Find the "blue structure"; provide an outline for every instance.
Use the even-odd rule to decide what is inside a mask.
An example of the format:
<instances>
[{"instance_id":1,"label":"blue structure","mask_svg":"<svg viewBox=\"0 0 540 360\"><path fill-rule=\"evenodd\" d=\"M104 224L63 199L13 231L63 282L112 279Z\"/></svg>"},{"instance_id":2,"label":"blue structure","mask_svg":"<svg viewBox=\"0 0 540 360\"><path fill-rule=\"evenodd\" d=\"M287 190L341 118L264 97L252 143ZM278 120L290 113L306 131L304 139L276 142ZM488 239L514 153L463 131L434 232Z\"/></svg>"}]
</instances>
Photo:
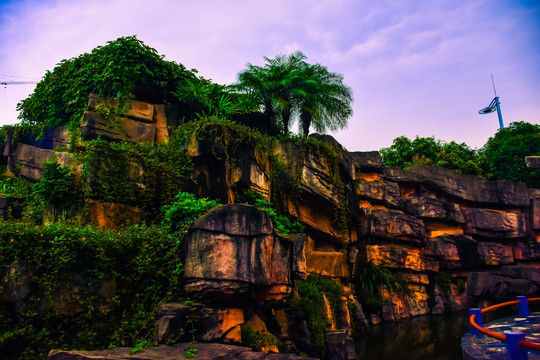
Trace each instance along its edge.
<instances>
[{"instance_id":1,"label":"blue structure","mask_svg":"<svg viewBox=\"0 0 540 360\"><path fill-rule=\"evenodd\" d=\"M540 298L528 299L524 296L518 296L516 301L512 301L492 306L482 310L477 308L468 310L471 324L471 330L463 336L461 343L463 359L467 360L540 360L540 313L529 313L528 301L539 301ZM518 309L518 315L493 321L487 324L483 324L482 317L482 312L494 310L508 305L517 305Z\"/></svg>"},{"instance_id":2,"label":"blue structure","mask_svg":"<svg viewBox=\"0 0 540 360\"><path fill-rule=\"evenodd\" d=\"M493 88L494 88L495 97L491 102L489 106L480 110L479 109L479 114L487 114L495 111L496 109L498 116L499 124L500 128L504 128L504 127L500 105L499 97L497 96L493 78L493 75L491 75L492 79Z\"/></svg>"}]
</instances>

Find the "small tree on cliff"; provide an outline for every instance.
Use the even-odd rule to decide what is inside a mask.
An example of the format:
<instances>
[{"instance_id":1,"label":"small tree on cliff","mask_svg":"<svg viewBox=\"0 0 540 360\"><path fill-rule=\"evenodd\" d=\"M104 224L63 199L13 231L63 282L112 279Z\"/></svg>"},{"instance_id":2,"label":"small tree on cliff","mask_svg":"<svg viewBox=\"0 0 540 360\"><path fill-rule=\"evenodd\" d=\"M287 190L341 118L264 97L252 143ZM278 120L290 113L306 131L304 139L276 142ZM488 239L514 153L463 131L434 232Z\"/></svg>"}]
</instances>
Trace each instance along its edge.
<instances>
[{"instance_id":1,"label":"small tree on cliff","mask_svg":"<svg viewBox=\"0 0 540 360\"><path fill-rule=\"evenodd\" d=\"M390 166L396 166L404 169L413 165L433 165L442 166L453 170L457 172L476 175L482 175L482 170L480 166L480 161L477 152L464 143L448 142L437 140L433 137L416 137L413 141L404 136L400 136L394 140L392 145L387 148L382 148L380 151L384 164Z\"/></svg>"},{"instance_id":2,"label":"small tree on cliff","mask_svg":"<svg viewBox=\"0 0 540 360\"><path fill-rule=\"evenodd\" d=\"M535 188L540 188L540 169L532 169L527 167L525 160L526 156L540 155L540 125L523 122L513 122L507 127L499 129L493 137L489 138L487 142L481 150L482 160L482 166L487 177L494 180L503 179L524 182L527 186Z\"/></svg>"}]
</instances>

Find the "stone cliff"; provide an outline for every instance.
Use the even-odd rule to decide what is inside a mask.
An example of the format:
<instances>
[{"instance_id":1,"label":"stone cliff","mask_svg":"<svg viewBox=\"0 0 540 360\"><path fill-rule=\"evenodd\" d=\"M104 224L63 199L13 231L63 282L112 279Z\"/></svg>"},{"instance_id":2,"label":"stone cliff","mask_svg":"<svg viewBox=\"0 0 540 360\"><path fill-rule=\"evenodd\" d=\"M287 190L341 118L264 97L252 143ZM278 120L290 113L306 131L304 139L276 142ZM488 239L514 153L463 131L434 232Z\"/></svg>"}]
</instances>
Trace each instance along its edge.
<instances>
[{"instance_id":1,"label":"stone cliff","mask_svg":"<svg viewBox=\"0 0 540 360\"><path fill-rule=\"evenodd\" d=\"M311 353L315 336L307 323L307 314L290 305L289 299L298 297L298 283L314 275L334 280L344 291L337 302L327 301L326 347L329 353L342 353L340 358L351 358L350 331L384 320L461 310L511 299L517 295L536 296L540 295L540 190L527 188L524 184L505 181L490 181L438 167L415 166L405 170L383 166L379 152L348 152L330 136L311 135L312 141L274 141L270 150L231 131L218 136L199 134L186 141L186 149L194 164L193 172L181 187L199 196L217 199L226 204L211 211L193 223L184 239L185 291L198 303L199 331L196 336L199 341L242 343L242 325L258 333L279 339L286 351ZM98 113L92 112L93 97L81 123L83 140L98 137L112 141L168 142L167 124L178 122L164 106L137 102L128 116L125 131L110 131ZM66 130L54 129L41 144L23 139L16 142L8 141L3 153L11 171L32 180L39 180L47 160L55 156L61 164L77 166L70 152L61 152L56 149L70 143ZM242 190L256 191L280 207L285 214L304 225L304 233L290 235L276 234L268 214L251 206L236 203ZM100 225L114 227L115 222L137 223L137 207L89 201L90 220ZM178 338L177 331L185 325L187 311L182 304L164 304L158 312L158 340L162 342ZM403 290L379 283L380 296L375 302L360 284L367 265L377 269L384 268L391 276L404 280ZM1 210L10 205L4 200ZM269 340L266 350L273 350Z\"/></svg>"}]
</instances>

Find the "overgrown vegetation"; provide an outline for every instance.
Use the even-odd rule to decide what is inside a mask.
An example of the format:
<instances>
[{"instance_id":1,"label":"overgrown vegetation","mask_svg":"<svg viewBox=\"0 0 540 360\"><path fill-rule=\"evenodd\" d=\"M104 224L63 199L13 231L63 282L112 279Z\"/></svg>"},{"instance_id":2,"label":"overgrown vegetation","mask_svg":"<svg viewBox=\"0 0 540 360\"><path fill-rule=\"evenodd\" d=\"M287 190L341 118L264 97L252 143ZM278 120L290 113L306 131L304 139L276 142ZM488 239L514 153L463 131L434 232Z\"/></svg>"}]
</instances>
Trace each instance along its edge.
<instances>
[{"instance_id":1,"label":"overgrown vegetation","mask_svg":"<svg viewBox=\"0 0 540 360\"><path fill-rule=\"evenodd\" d=\"M408 283L404 278L392 273L388 268L381 265L377 265L370 261L364 261L359 263L358 268L358 274L356 279L354 279L359 293L363 295L365 302L369 309L376 309L383 303L382 289L383 287L392 292L408 295L412 295L412 291L410 288Z\"/></svg>"},{"instance_id":2,"label":"overgrown vegetation","mask_svg":"<svg viewBox=\"0 0 540 360\"><path fill-rule=\"evenodd\" d=\"M57 161L45 163L45 168L43 172L43 178L33 186L34 195L43 207L51 209L53 214L52 219L54 222L67 211L76 209L83 201L82 195L76 184L75 177L70 168L61 166Z\"/></svg>"},{"instance_id":3,"label":"overgrown vegetation","mask_svg":"<svg viewBox=\"0 0 540 360\"><path fill-rule=\"evenodd\" d=\"M458 172L480 176L492 180L510 180L525 183L528 187L540 188L540 169L531 169L526 166L525 156L540 156L540 125L523 122L514 122L508 126L498 130L494 136L490 138L482 148L476 150L472 149L464 143L459 144L453 141L447 142L430 137L423 138L417 136L413 141L404 136L396 138L391 146L380 150L384 165L406 168L413 165L433 165L442 166Z\"/></svg>"},{"instance_id":4,"label":"overgrown vegetation","mask_svg":"<svg viewBox=\"0 0 540 360\"><path fill-rule=\"evenodd\" d=\"M167 144L153 144L137 143L139 144L109 142L101 139L92 140L85 143L84 148L79 149L77 157L82 164L82 170L81 187L86 197L101 201L118 203L140 207L143 211L146 219L159 219L161 207L171 203L180 190L183 177L191 171L192 165L191 159L184 148L182 141L173 135Z\"/></svg>"},{"instance_id":5,"label":"overgrown vegetation","mask_svg":"<svg viewBox=\"0 0 540 360\"><path fill-rule=\"evenodd\" d=\"M217 201L208 199L206 198L198 199L192 194L185 192L179 192L175 198L174 202L172 204L164 206L164 224L169 231L173 233L178 232L213 208L220 205Z\"/></svg>"},{"instance_id":6,"label":"overgrown vegetation","mask_svg":"<svg viewBox=\"0 0 540 360\"><path fill-rule=\"evenodd\" d=\"M155 324L154 309L163 301L181 296L180 279L182 269L179 238L156 226L135 226L119 231L110 231L92 227L82 227L60 223L43 226L0 221L0 271L2 283L7 289L7 299L0 300L0 351L5 359L32 359L45 358L48 351L53 348L95 349L111 346L134 346L142 341L151 341Z\"/></svg>"},{"instance_id":7,"label":"overgrown vegetation","mask_svg":"<svg viewBox=\"0 0 540 360\"><path fill-rule=\"evenodd\" d=\"M404 169L413 165L435 165L445 167L458 172L475 175L481 175L482 171L481 166L477 152L464 143L459 144L453 141L447 142L441 140L437 140L433 137L417 137L412 141L403 135L394 140L391 146L380 150L383 161L387 166L396 166Z\"/></svg>"},{"instance_id":8,"label":"overgrown vegetation","mask_svg":"<svg viewBox=\"0 0 540 360\"><path fill-rule=\"evenodd\" d=\"M267 212L272 220L275 232L284 235L303 232L304 228L298 221L294 221L283 215L277 213L273 205L262 196L262 194L245 189L239 197L239 201L253 205L259 209Z\"/></svg>"},{"instance_id":9,"label":"overgrown vegetation","mask_svg":"<svg viewBox=\"0 0 540 360\"><path fill-rule=\"evenodd\" d=\"M244 325L241 328L242 340L245 345L253 349L253 350L260 351L271 346L281 347L282 343L279 338L272 334L254 330L248 326Z\"/></svg>"},{"instance_id":10,"label":"overgrown vegetation","mask_svg":"<svg viewBox=\"0 0 540 360\"><path fill-rule=\"evenodd\" d=\"M125 108L122 104L129 102L133 98L138 85L153 90L156 96L160 97L157 102L163 102L171 98L170 93L175 90L179 83L186 80L195 78L194 72L188 70L182 65L171 61L167 61L152 48L144 44L133 35L108 42L106 46L98 46L90 52L71 59L63 60L51 71L47 71L30 96L19 103L17 108L20 112L19 118L25 123L42 125L48 127L78 123L85 109L89 93L95 93L107 99L118 99L120 108Z\"/></svg>"},{"instance_id":11,"label":"overgrown vegetation","mask_svg":"<svg viewBox=\"0 0 540 360\"><path fill-rule=\"evenodd\" d=\"M508 180L524 182L528 187L536 188L540 188L540 169L536 169L528 168L525 161L525 156L540 156L540 125L523 122L515 122L504 128L499 129L493 137L490 137L484 146L480 151L482 159L482 165L485 175L488 179L499 180L503 179Z\"/></svg>"},{"instance_id":12,"label":"overgrown vegetation","mask_svg":"<svg viewBox=\"0 0 540 360\"><path fill-rule=\"evenodd\" d=\"M434 278L434 283L438 285L446 298L450 297L452 286L455 286L459 292L465 291L465 285L466 281L462 278L453 276L446 271L439 271Z\"/></svg>"},{"instance_id":13,"label":"overgrown vegetation","mask_svg":"<svg viewBox=\"0 0 540 360\"><path fill-rule=\"evenodd\" d=\"M321 357L324 355L325 345L325 334L330 326L330 321L327 317L324 297L327 299L333 314L336 314L338 304L344 293L342 286L338 283L332 280L316 275L311 275L304 281L298 281L297 286L298 296L289 300L290 305L304 310L308 318L308 324L314 338L314 355Z\"/></svg>"}]
</instances>

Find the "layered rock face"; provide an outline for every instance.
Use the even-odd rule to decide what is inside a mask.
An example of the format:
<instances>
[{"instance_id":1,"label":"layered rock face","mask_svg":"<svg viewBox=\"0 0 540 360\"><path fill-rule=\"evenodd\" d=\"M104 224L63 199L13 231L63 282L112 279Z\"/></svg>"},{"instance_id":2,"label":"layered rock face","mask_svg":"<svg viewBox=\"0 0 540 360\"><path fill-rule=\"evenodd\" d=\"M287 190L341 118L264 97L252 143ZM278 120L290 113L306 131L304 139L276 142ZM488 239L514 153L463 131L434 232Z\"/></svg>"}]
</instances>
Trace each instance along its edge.
<instances>
[{"instance_id":1,"label":"layered rock face","mask_svg":"<svg viewBox=\"0 0 540 360\"><path fill-rule=\"evenodd\" d=\"M346 284L355 282L358 277L357 269L367 262L390 269L393 273L406 279L413 294L407 295L387 292L381 309L376 315L388 320L416 315L463 309L475 304L513 299L518 288L531 295L539 293L538 282L513 268L526 268L533 272L539 271L540 213L538 205L540 195L538 191L526 188L524 184L505 181L488 181L474 176L455 173L440 167L415 166L406 170L384 167L378 152L358 153L345 151L331 136L315 136L336 150L337 157L326 156L311 147L284 142L276 143L275 152L287 171L279 176L291 180L290 191L283 191L283 184L277 186L272 174L264 172L269 167L255 156L250 157L251 163L242 162L241 168L233 166L229 173L242 173L249 169L259 169L264 175L249 178L247 188L262 189L266 196L282 202L289 215L305 225L306 240L294 257L305 258L305 275L314 273L338 279ZM226 191L232 191L238 186L246 187L246 180L242 183L229 177ZM487 287L493 288L493 281L501 285L494 291L480 291ZM257 153L256 146L247 153ZM212 194L201 191L203 196Z\"/></svg>"},{"instance_id":2,"label":"layered rock face","mask_svg":"<svg viewBox=\"0 0 540 360\"><path fill-rule=\"evenodd\" d=\"M193 175L183 184L182 189L228 204L211 211L193 223L183 242L185 291L198 302L199 330L197 340L239 344L242 340L241 326L247 326L257 333L277 337L289 352L309 352L313 345L313 337L304 312L288 305L288 299L296 296L299 281L313 274L332 279L345 289L345 295L339 304L326 312L330 330L326 336L329 353L340 353L339 358L353 358L350 349L351 322L364 324L432 313L436 314L515 299L516 295L540 296L540 190L526 188L524 184L505 181L488 181L474 176L459 174L440 167L414 166L406 170L383 166L379 152L347 152L330 136L312 135L319 145L276 140L270 153L231 132L223 135L221 140L211 136L188 139L186 148L194 163ZM168 136L167 124L174 123L163 105L135 102L127 116L122 131L111 127L97 110L97 98L91 97L81 125L83 139L101 138L113 141L149 142L165 143ZM61 164L77 166L70 154L61 150L71 142L65 129L54 129L40 142L30 139L8 142L3 151L10 170L31 180L40 180L45 162L56 157ZM304 233L285 236L277 234L267 213L237 202L242 189L258 192L293 219L305 225ZM409 292L397 291L380 284L380 302L363 312L368 300L359 285L366 264L385 269L406 282ZM124 205L89 201L90 221L113 229L117 223L138 223L139 209ZM178 330L184 328L190 309L181 304L166 304L158 310L158 340L162 342L178 338ZM0 201L0 213L9 206L8 201ZM225 146L238 139L233 149Z\"/></svg>"}]
</instances>

